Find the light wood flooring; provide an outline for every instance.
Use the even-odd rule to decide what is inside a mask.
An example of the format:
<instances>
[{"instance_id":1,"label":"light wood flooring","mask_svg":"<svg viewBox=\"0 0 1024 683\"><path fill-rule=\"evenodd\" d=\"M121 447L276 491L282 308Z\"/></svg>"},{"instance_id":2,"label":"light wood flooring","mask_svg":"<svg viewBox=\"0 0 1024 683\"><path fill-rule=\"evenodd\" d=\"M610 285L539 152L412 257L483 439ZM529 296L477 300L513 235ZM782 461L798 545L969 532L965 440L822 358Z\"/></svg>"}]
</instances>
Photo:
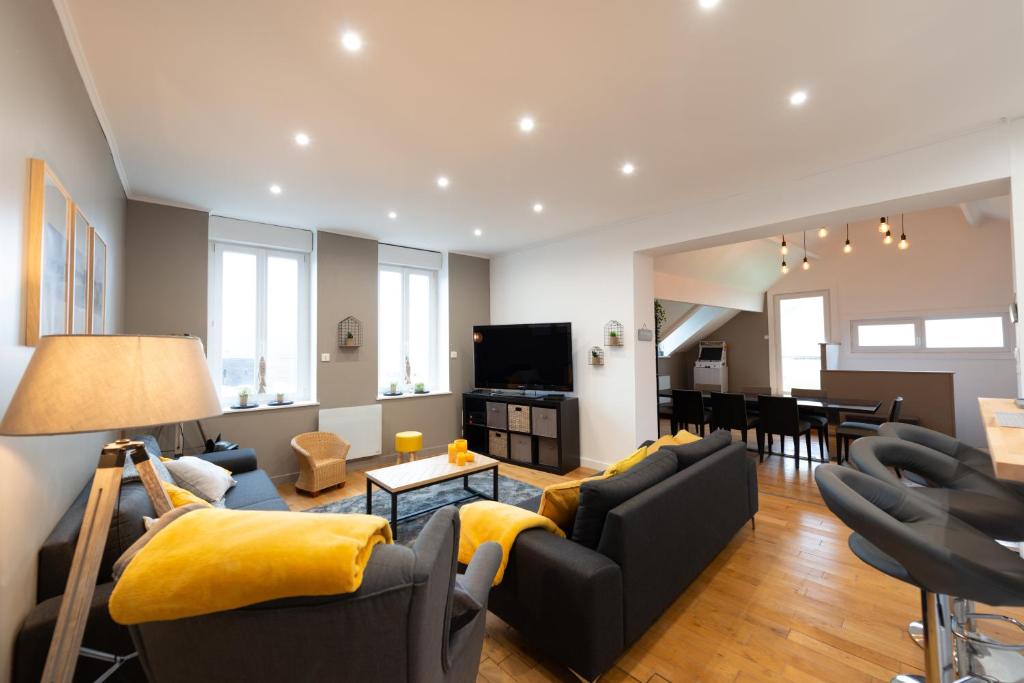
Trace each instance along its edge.
<instances>
[{"instance_id":1,"label":"light wood flooring","mask_svg":"<svg viewBox=\"0 0 1024 683\"><path fill-rule=\"evenodd\" d=\"M836 682L888 681L898 673L921 673L922 653L905 633L906 624L919 616L918 591L861 563L847 548L848 529L823 505L813 480L813 467L775 455L758 467L760 498L756 532L746 525L731 543L640 640L628 650L600 681L658 682ZM520 635L490 613L478 681L482 683L578 681L571 672L536 653ZM296 495L292 486L279 488L294 510L365 491L365 476L351 470L346 488L314 499ZM500 473L539 486L589 473L582 470L564 478L503 463Z\"/></svg>"}]
</instances>

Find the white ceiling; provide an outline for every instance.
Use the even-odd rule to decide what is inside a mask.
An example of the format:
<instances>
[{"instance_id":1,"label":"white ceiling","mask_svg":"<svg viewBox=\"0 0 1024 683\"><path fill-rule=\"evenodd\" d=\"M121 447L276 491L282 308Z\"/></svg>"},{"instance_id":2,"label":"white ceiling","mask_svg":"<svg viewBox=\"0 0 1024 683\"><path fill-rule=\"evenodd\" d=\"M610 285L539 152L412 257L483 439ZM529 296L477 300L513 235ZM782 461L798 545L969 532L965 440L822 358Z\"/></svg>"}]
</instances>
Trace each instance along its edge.
<instances>
[{"instance_id":1,"label":"white ceiling","mask_svg":"<svg viewBox=\"0 0 1024 683\"><path fill-rule=\"evenodd\" d=\"M70 5L73 49L77 41L131 195L202 207L223 215L295 226L335 229L408 245L490 253L736 193L778 177L796 177L919 145L1024 112L1022 3L1005 0L723 0L712 12L700 9L696 0L523 0L501 3L474 0L299 2L272 0L55 0ZM357 28L367 44L361 54L349 55L338 44L345 27ZM515 121L526 111L537 117L536 132L521 136ZM797 87L809 90L807 105L794 110L786 98ZM310 133L314 144L302 150L291 139L299 129ZM617 170L626 159L637 163L637 175L624 179ZM453 185L444 193L433 183L439 172L449 175ZM285 188L279 197L267 192L272 182ZM530 210L537 199L547 207L540 216Z\"/></svg>"}]
</instances>

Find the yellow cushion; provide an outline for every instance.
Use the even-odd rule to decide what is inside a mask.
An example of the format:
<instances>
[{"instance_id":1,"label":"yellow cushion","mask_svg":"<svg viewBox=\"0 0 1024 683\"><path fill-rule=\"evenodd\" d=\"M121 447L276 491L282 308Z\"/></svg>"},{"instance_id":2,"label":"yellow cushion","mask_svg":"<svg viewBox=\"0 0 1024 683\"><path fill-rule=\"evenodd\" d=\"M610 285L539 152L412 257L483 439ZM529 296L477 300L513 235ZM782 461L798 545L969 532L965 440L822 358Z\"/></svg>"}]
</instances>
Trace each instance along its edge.
<instances>
[{"instance_id":1,"label":"yellow cushion","mask_svg":"<svg viewBox=\"0 0 1024 683\"><path fill-rule=\"evenodd\" d=\"M681 430L673 437L677 440L677 445L683 445L701 440L703 438L685 430Z\"/></svg>"},{"instance_id":2,"label":"yellow cushion","mask_svg":"<svg viewBox=\"0 0 1024 683\"><path fill-rule=\"evenodd\" d=\"M192 617L288 597L331 595L354 592L360 587L364 570L375 545L393 541L387 520L372 515L314 514L291 512L206 509L187 513L156 533L128 564L109 598L109 612L115 621L124 625Z\"/></svg>"},{"instance_id":3,"label":"yellow cushion","mask_svg":"<svg viewBox=\"0 0 1024 683\"><path fill-rule=\"evenodd\" d=\"M613 476L626 471L640 462L647 457L648 453L652 453L655 451L647 447L641 447L629 456L611 465L606 471L606 476Z\"/></svg>"},{"instance_id":4,"label":"yellow cushion","mask_svg":"<svg viewBox=\"0 0 1024 683\"><path fill-rule=\"evenodd\" d=\"M548 518L518 507L494 501L480 501L463 506L460 510L460 535L458 557L460 563L469 564L478 547L487 542L497 542L502 548L502 559L492 585L500 584L507 564L511 548L520 532L534 528L542 528L561 537L565 537L564 532Z\"/></svg>"},{"instance_id":5,"label":"yellow cushion","mask_svg":"<svg viewBox=\"0 0 1024 683\"><path fill-rule=\"evenodd\" d=\"M415 431L405 431L396 433L395 438L395 448L398 453L407 453L416 452L422 450L423 444L423 436L421 432Z\"/></svg>"},{"instance_id":6,"label":"yellow cushion","mask_svg":"<svg viewBox=\"0 0 1024 683\"><path fill-rule=\"evenodd\" d=\"M161 481L163 487L171 501L172 506L176 508L195 503L201 504L206 507L213 507L209 502L200 498L191 492L185 489L170 483Z\"/></svg>"},{"instance_id":7,"label":"yellow cushion","mask_svg":"<svg viewBox=\"0 0 1024 683\"><path fill-rule=\"evenodd\" d=\"M562 529L571 529L578 508L581 484L587 481L603 479L612 475L605 474L580 480L571 481L550 485L544 489L538 511L539 514L549 519Z\"/></svg>"}]
</instances>

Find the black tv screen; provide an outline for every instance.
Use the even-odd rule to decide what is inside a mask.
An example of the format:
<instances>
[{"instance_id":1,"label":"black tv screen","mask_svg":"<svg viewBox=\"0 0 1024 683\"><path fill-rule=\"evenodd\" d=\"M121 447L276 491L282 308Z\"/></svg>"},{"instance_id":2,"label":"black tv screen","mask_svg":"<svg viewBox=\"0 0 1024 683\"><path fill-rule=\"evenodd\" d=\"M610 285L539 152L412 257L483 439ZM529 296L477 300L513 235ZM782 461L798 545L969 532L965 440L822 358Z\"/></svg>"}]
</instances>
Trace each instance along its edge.
<instances>
[{"instance_id":1,"label":"black tv screen","mask_svg":"<svg viewBox=\"0 0 1024 683\"><path fill-rule=\"evenodd\" d=\"M573 391L571 323L547 323L538 324L474 326L474 352L475 386L479 388L502 389L526 389L556 391Z\"/></svg>"}]
</instances>

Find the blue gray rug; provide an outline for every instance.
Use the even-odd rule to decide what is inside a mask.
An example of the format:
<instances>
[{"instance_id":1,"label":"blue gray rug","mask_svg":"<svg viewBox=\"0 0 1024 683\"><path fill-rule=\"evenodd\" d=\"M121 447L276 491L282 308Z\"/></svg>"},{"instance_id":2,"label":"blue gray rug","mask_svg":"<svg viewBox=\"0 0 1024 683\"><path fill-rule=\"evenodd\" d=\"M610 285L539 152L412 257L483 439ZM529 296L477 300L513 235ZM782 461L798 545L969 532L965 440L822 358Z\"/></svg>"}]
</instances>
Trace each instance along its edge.
<instances>
[{"instance_id":1,"label":"blue gray rug","mask_svg":"<svg viewBox=\"0 0 1024 683\"><path fill-rule=\"evenodd\" d=\"M405 515L456 500L466 495L461 478L398 495L399 516ZM540 489L511 478L499 475L499 501L515 505L540 494ZM366 513L366 498L365 493L309 509L305 512L324 513ZM400 544L411 546L430 517L429 513L399 522L398 535ZM373 496L373 514L390 519L391 501L389 494L374 487ZM470 476L470 485L478 491L490 495L493 484L493 475L489 472ZM476 498L458 504L470 503L482 499Z\"/></svg>"}]
</instances>

